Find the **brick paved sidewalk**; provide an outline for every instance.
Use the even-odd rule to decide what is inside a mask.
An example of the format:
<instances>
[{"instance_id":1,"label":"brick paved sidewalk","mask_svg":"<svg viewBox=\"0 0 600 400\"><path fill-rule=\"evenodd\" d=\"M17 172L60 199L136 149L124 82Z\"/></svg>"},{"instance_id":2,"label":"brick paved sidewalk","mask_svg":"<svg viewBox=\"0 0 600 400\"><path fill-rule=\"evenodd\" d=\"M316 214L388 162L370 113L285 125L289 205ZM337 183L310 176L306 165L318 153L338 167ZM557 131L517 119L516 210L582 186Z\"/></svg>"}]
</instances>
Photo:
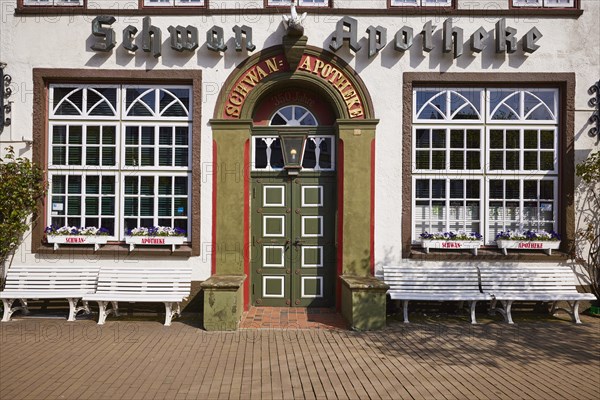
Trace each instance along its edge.
<instances>
[{"instance_id":1,"label":"brick paved sidewalk","mask_svg":"<svg viewBox=\"0 0 600 400\"><path fill-rule=\"evenodd\" d=\"M392 323L385 331L366 333L327 329L246 329L234 333L206 332L198 328L196 318L188 317L177 320L168 328L150 318L142 321L109 320L102 328L92 320L80 320L72 323L57 319L18 319L8 323L0 323L0 399L247 399L370 399L596 399L600 389L600 319L583 316L584 325L574 325L567 321L547 318L519 318L519 325L510 326L482 318L482 324L476 326L450 319L421 319L412 324Z\"/></svg>"}]
</instances>

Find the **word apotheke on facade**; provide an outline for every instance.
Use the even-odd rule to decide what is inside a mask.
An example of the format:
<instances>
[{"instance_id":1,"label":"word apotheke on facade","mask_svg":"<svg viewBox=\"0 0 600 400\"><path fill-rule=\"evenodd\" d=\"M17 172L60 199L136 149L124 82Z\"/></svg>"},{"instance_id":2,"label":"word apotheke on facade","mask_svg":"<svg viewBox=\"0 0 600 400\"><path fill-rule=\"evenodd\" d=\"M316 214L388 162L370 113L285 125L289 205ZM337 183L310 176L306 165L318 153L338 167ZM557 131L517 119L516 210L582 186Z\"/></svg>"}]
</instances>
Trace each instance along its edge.
<instances>
[{"instance_id":1,"label":"word apotheke on facade","mask_svg":"<svg viewBox=\"0 0 600 400\"><path fill-rule=\"evenodd\" d=\"M507 26L503 17L495 25L494 35L481 26L470 37L470 50L477 53L482 51L494 40L496 53L514 53L517 49L517 29ZM359 52L362 47L358 42L358 20L346 16L339 20L329 46L334 51L338 51L346 41L353 52ZM117 20L112 16L97 16L92 22L92 34L100 39L90 47L93 51L110 52L116 45L116 34L111 26ZM179 25L167 27L170 37L170 47L177 52L189 51L193 53L199 46L199 33L196 27L189 25L185 27ZM442 30L442 52L453 53L455 59L464 53L464 32L462 28L453 26L452 18L444 20ZM142 51L151 53L156 59L162 55L162 30L152 25L150 17L144 17L141 35ZM371 58L387 45L387 28L369 26L366 31L368 42L368 54ZM206 32L206 43L209 50L224 53L227 49L223 27L215 25ZM256 47L252 41L252 27L235 25L232 29L234 33L235 51L242 51L245 37L245 48L249 51L254 51ZM408 51L413 45L415 29L404 25L394 36L394 49L400 52ZM422 38L423 51L430 52L436 47L432 36L438 27L429 20L418 33ZM523 37L522 44L524 52L533 53L540 47L537 42L544 35L534 26ZM138 49L135 40L139 29L129 24L122 32L122 44L125 49L135 53Z\"/></svg>"}]
</instances>

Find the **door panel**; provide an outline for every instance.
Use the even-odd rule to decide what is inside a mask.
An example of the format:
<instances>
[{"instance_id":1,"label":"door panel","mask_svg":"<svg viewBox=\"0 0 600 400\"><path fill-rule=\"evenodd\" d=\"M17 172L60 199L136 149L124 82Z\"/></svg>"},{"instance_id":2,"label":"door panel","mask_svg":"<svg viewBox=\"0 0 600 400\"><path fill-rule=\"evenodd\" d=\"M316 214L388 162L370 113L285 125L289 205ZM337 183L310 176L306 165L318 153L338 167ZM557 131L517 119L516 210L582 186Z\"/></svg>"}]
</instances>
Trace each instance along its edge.
<instances>
[{"instance_id":1,"label":"door panel","mask_svg":"<svg viewBox=\"0 0 600 400\"><path fill-rule=\"evenodd\" d=\"M333 304L335 289L336 252L335 247L335 177L331 175L315 177L300 177L254 178L252 186L252 258L251 263L252 295L252 304L270 306L327 306Z\"/></svg>"}]
</instances>

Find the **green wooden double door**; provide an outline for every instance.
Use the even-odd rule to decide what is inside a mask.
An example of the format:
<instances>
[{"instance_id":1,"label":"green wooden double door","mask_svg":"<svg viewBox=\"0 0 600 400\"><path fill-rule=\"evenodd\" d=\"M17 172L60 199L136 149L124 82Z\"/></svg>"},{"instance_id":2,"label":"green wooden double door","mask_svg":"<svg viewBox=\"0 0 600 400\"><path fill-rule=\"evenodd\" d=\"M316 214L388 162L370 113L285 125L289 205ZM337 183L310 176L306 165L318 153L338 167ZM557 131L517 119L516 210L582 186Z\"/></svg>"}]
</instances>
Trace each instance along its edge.
<instances>
[{"instance_id":1,"label":"green wooden double door","mask_svg":"<svg viewBox=\"0 0 600 400\"><path fill-rule=\"evenodd\" d=\"M258 306L331 306L335 302L336 250L335 225L336 217L336 193L335 174L308 177L298 176L261 177L252 179L251 220L252 231L251 254L251 287L252 304Z\"/></svg>"}]
</instances>

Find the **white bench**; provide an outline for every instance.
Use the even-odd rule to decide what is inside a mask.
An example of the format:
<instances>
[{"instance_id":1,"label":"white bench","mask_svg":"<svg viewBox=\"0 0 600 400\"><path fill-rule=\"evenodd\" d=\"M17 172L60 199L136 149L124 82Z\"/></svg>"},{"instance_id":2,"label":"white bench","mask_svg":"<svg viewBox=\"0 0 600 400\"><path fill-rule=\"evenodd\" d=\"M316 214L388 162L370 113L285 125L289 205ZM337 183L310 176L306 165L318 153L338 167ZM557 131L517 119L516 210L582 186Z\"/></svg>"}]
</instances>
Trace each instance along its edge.
<instances>
[{"instance_id":1,"label":"white bench","mask_svg":"<svg viewBox=\"0 0 600 400\"><path fill-rule=\"evenodd\" d=\"M506 266L496 265L494 266L484 266L480 267L483 293L491 294L494 298L490 309L492 313L496 311L500 312L508 324L513 324L511 309L514 301L539 301L552 303L551 312L553 314L560 309L567 311L575 323L581 323L578 310L580 301L585 300L597 300L592 293L580 293L576 291L577 278L569 266ZM556 307L557 301L566 301L570 309ZM504 308L497 308L497 302L501 303Z\"/></svg>"},{"instance_id":2,"label":"white bench","mask_svg":"<svg viewBox=\"0 0 600 400\"><path fill-rule=\"evenodd\" d=\"M108 314L113 313L118 316L118 302L162 302L165 306L165 326L170 326L173 315L180 315L180 303L190 295L192 269L188 267L148 267L116 266L114 267L102 267L99 272L97 289L95 293L84 296L83 301L97 301L99 308L99 315L98 324L103 325ZM112 309L107 309L108 303L112 303Z\"/></svg>"},{"instance_id":3,"label":"white bench","mask_svg":"<svg viewBox=\"0 0 600 400\"><path fill-rule=\"evenodd\" d=\"M21 311L25 314L29 313L27 299L67 299L69 303L69 312L68 321L74 321L77 314L81 311L90 312L87 302L83 301L83 306L77 306L84 295L94 292L97 284L98 266L62 265L41 266L37 265L12 265L7 272L5 289L0 293L4 308L2 321L7 323L15 312ZM12 307L16 299L20 302L22 306Z\"/></svg>"},{"instance_id":4,"label":"white bench","mask_svg":"<svg viewBox=\"0 0 600 400\"><path fill-rule=\"evenodd\" d=\"M403 304L404 323L408 323L408 304L410 300L425 301L466 301L470 303L471 324L476 324L475 309L477 301L493 300L492 296L480 291L478 271L476 267L458 263L454 266L448 267L389 266L383 266L384 282L390 286L388 293L393 300L401 300Z\"/></svg>"}]
</instances>

